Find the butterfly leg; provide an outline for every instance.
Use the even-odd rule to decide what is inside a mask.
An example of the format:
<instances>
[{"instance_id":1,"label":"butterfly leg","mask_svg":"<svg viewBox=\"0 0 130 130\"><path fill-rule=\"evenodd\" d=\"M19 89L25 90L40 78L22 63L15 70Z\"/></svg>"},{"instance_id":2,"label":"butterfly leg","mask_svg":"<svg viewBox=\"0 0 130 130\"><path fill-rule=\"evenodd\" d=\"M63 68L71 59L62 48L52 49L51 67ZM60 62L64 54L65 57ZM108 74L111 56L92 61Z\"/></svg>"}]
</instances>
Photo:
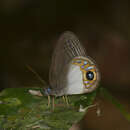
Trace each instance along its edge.
<instances>
[{"instance_id":1,"label":"butterfly leg","mask_svg":"<svg viewBox=\"0 0 130 130\"><path fill-rule=\"evenodd\" d=\"M68 98L66 94L65 97L65 101L67 105L68 107L69 105Z\"/></svg>"},{"instance_id":2,"label":"butterfly leg","mask_svg":"<svg viewBox=\"0 0 130 130\"><path fill-rule=\"evenodd\" d=\"M65 96L62 96L64 104L66 101L65 100Z\"/></svg>"},{"instance_id":3,"label":"butterfly leg","mask_svg":"<svg viewBox=\"0 0 130 130\"><path fill-rule=\"evenodd\" d=\"M55 104L55 100L54 102L55 98L56 97L52 96L52 111L54 111Z\"/></svg>"},{"instance_id":4,"label":"butterfly leg","mask_svg":"<svg viewBox=\"0 0 130 130\"><path fill-rule=\"evenodd\" d=\"M50 95L48 95L48 107L50 107L51 100L50 99Z\"/></svg>"}]
</instances>

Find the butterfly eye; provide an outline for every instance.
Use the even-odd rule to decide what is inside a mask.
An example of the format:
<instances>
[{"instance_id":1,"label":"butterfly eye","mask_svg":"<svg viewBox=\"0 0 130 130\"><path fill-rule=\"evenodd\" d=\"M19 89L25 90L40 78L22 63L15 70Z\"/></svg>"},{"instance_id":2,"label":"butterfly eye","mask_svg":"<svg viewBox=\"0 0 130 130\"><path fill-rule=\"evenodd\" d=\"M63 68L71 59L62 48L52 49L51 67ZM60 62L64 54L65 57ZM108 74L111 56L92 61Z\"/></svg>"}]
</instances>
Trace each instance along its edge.
<instances>
[{"instance_id":1,"label":"butterfly eye","mask_svg":"<svg viewBox=\"0 0 130 130\"><path fill-rule=\"evenodd\" d=\"M94 73L92 71L88 71L86 74L86 78L89 80L93 80L94 78Z\"/></svg>"}]
</instances>

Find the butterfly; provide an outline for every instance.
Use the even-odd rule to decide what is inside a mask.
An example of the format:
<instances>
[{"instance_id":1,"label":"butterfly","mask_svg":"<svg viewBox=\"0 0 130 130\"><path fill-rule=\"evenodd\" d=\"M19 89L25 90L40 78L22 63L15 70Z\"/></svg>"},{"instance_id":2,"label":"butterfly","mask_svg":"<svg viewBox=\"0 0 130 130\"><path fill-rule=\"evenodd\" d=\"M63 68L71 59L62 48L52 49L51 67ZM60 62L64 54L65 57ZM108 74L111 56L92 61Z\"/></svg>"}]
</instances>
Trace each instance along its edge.
<instances>
[{"instance_id":1,"label":"butterfly","mask_svg":"<svg viewBox=\"0 0 130 130\"><path fill-rule=\"evenodd\" d=\"M100 80L100 74L96 64L94 60L88 56L87 55L85 48L84 48L79 40L75 34L69 31L67 31L62 34L61 35L57 43L54 51L52 57L52 61L49 74L49 79L50 87L45 90L45 94L47 95L60 96L68 95L81 94L88 93L94 91L97 87Z\"/></svg>"},{"instance_id":2,"label":"butterfly","mask_svg":"<svg viewBox=\"0 0 130 130\"><path fill-rule=\"evenodd\" d=\"M50 97L50 95L54 97L60 96L67 97L65 96L70 95L76 95L80 94L89 93L95 90L97 87L100 80L100 75L99 70L94 60L88 56L85 49L77 37L73 32L67 31L62 34L61 35L56 45L52 56L52 60L49 73L49 83L50 83L49 87L44 89L44 94ZM48 104L50 104L50 98L48 98ZM53 107L54 105L54 98L53 99ZM67 98L65 98L67 103Z\"/></svg>"},{"instance_id":3,"label":"butterfly","mask_svg":"<svg viewBox=\"0 0 130 130\"><path fill-rule=\"evenodd\" d=\"M100 78L100 74L96 64L93 59L88 56L87 56L85 48L84 48L75 34L69 31L65 31L60 37L57 43L54 51L52 57L52 61L49 74L50 89L49 87L46 91L47 94L51 95L60 96L67 95L80 94L87 93L91 92L97 88Z\"/></svg>"}]
</instances>

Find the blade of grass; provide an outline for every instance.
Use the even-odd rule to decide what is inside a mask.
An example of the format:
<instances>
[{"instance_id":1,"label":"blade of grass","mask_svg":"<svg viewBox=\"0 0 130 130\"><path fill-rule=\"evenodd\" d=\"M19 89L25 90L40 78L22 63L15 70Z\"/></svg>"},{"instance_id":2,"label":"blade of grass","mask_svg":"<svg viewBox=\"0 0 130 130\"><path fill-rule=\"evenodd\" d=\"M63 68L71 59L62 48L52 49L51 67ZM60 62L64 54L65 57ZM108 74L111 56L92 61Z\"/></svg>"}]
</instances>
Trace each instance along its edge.
<instances>
[{"instance_id":1,"label":"blade of grass","mask_svg":"<svg viewBox=\"0 0 130 130\"><path fill-rule=\"evenodd\" d=\"M101 96L102 95L107 99L111 101L120 111L125 118L129 121L130 121L130 113L127 112L124 106L124 105L121 104L117 99L112 96L108 90L102 87L100 89Z\"/></svg>"},{"instance_id":2,"label":"blade of grass","mask_svg":"<svg viewBox=\"0 0 130 130\"><path fill-rule=\"evenodd\" d=\"M33 73L42 84L42 85L46 86L44 85L48 85L46 83L41 77L31 66L27 65L26 66L28 69L29 70Z\"/></svg>"}]
</instances>

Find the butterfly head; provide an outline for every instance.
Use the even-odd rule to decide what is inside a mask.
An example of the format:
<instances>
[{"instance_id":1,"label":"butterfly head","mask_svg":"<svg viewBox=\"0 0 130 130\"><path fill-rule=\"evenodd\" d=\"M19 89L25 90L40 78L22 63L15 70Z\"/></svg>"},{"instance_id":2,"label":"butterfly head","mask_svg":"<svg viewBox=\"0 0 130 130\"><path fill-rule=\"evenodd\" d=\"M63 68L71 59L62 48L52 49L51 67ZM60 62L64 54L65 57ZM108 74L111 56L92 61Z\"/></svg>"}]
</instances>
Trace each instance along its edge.
<instances>
[{"instance_id":1,"label":"butterfly head","mask_svg":"<svg viewBox=\"0 0 130 130\"><path fill-rule=\"evenodd\" d=\"M90 92L92 91L96 88L98 83L100 79L100 75L98 70L95 64L91 58L87 57L88 58L82 57L76 57L75 59L74 57L72 64L76 65L80 67L80 71L82 72L82 78L84 86L84 90L88 91L86 92Z\"/></svg>"},{"instance_id":2,"label":"butterfly head","mask_svg":"<svg viewBox=\"0 0 130 130\"><path fill-rule=\"evenodd\" d=\"M51 88L46 88L44 91L45 96L46 95L50 95L51 93Z\"/></svg>"}]
</instances>

